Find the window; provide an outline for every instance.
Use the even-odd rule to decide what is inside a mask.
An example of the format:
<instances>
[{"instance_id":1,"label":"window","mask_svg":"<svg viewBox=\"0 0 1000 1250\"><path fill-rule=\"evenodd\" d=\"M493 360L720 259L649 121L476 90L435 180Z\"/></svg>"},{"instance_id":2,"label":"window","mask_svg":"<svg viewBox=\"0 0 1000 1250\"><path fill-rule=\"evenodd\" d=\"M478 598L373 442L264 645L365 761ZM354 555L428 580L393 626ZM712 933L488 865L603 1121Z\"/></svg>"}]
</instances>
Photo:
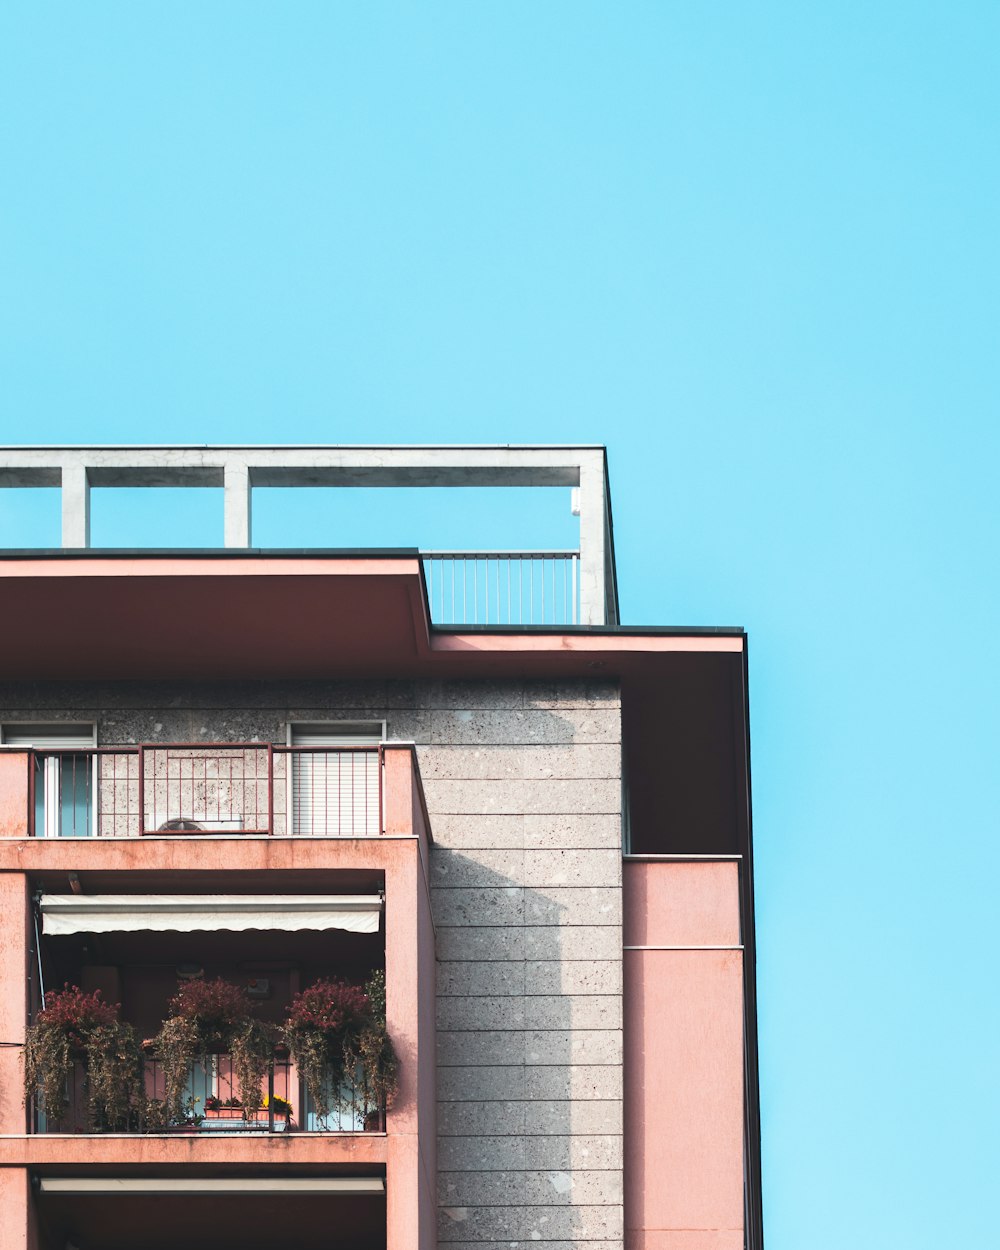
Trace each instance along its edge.
<instances>
[{"instance_id":1,"label":"window","mask_svg":"<svg viewBox=\"0 0 1000 1250\"><path fill-rule=\"evenodd\" d=\"M292 833L301 836L355 836L376 835L381 832L380 786L380 760L378 748L385 738L385 722L320 722L289 725L289 744L293 748L290 777L291 789Z\"/></svg>"},{"instance_id":2,"label":"window","mask_svg":"<svg viewBox=\"0 0 1000 1250\"><path fill-rule=\"evenodd\" d=\"M90 837L96 835L96 795L97 787L96 756L93 752L96 742L95 725L88 723L5 723L0 730L1 745L33 750L34 834L38 837Z\"/></svg>"}]
</instances>

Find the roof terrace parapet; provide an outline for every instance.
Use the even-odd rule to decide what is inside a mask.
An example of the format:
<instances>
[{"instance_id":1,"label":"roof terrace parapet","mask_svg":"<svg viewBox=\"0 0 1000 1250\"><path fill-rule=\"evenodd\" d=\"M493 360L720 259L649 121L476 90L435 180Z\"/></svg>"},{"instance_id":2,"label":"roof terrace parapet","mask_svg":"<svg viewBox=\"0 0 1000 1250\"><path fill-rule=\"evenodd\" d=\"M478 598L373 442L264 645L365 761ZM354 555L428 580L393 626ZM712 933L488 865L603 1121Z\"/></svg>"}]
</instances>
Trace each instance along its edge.
<instances>
[{"instance_id":1,"label":"roof terrace parapet","mask_svg":"<svg viewBox=\"0 0 1000 1250\"><path fill-rule=\"evenodd\" d=\"M459 560L475 574L478 561L487 560L504 561L509 580L512 561L561 559L562 595L565 623L588 625L618 624L618 606L606 449L600 445L437 445L379 446L308 445L266 446L250 445L0 446L0 487L60 487L63 549L78 550L90 548L90 491L92 487L211 487L224 489L224 543L227 550L252 548L252 493L256 487L467 487L568 486L574 490L574 510L580 517L579 552L501 552L427 553L428 561ZM511 591L507 592L507 613L511 615ZM496 609L503 596L498 584ZM555 596L555 563L551 571Z\"/></svg>"}]
</instances>

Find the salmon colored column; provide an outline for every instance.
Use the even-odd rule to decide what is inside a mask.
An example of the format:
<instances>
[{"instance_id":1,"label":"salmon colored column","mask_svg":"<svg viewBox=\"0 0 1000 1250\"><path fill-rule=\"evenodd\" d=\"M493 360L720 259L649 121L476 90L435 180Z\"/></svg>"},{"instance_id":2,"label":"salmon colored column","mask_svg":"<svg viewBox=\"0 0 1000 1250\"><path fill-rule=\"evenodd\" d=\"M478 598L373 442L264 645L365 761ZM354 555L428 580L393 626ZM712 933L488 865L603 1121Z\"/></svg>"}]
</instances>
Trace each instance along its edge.
<instances>
[{"instance_id":1,"label":"salmon colored column","mask_svg":"<svg viewBox=\"0 0 1000 1250\"><path fill-rule=\"evenodd\" d=\"M625 1250L744 1250L743 1072L743 993L737 864L732 862L688 863L661 861L626 863L624 876L625 1206Z\"/></svg>"},{"instance_id":2,"label":"salmon colored column","mask_svg":"<svg viewBox=\"0 0 1000 1250\"><path fill-rule=\"evenodd\" d=\"M28 808L28 757L27 753L2 751L0 755L0 838L22 838L27 836Z\"/></svg>"},{"instance_id":3,"label":"salmon colored column","mask_svg":"<svg viewBox=\"0 0 1000 1250\"><path fill-rule=\"evenodd\" d=\"M35 1213L28 1169L11 1167L0 1169L0 1241L4 1250L38 1250L37 1218Z\"/></svg>"},{"instance_id":4,"label":"salmon colored column","mask_svg":"<svg viewBox=\"0 0 1000 1250\"><path fill-rule=\"evenodd\" d=\"M0 879L0 1026L0 1134L23 1134L26 1128L26 1114L22 1097L23 1083L21 1059L26 1030L27 1000L27 977L31 946L30 937L31 917L28 879L23 873L2 873Z\"/></svg>"},{"instance_id":5,"label":"salmon colored column","mask_svg":"<svg viewBox=\"0 0 1000 1250\"><path fill-rule=\"evenodd\" d=\"M387 1120L387 1244L395 1250L432 1250L436 1242L436 1144L434 1072L434 946L426 871L427 839L422 824L411 748L385 748L384 815L386 835L399 838L398 852L387 856L385 878L385 918L387 1025L399 1059L399 1088Z\"/></svg>"}]
</instances>

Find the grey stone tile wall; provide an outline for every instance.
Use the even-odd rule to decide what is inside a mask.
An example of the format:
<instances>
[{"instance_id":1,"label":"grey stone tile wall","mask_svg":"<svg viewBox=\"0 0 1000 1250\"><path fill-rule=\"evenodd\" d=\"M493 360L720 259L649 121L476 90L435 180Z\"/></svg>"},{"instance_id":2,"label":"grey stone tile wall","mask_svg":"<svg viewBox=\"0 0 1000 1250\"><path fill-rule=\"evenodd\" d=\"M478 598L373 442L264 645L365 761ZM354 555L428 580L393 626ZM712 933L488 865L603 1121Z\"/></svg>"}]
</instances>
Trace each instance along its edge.
<instances>
[{"instance_id":1,"label":"grey stone tile wall","mask_svg":"<svg viewBox=\"0 0 1000 1250\"><path fill-rule=\"evenodd\" d=\"M489 1250L543 1242L552 1250L582 1245L618 1250L622 1238L621 757L619 693L611 685L555 685L496 688L448 690L449 711L430 702L430 742L420 749L421 768L435 836L432 885L438 941L439 1236L447 1250Z\"/></svg>"},{"instance_id":2,"label":"grey stone tile wall","mask_svg":"<svg viewBox=\"0 0 1000 1250\"><path fill-rule=\"evenodd\" d=\"M96 720L101 745L180 741L285 741L288 721L387 720L389 739L416 741L435 842L431 868L438 957L439 1237L446 1250L507 1250L541 1242L546 1250L620 1250L622 1242L621 722L618 688L609 682L375 682L321 683L120 684L0 686L0 720Z\"/></svg>"}]
</instances>

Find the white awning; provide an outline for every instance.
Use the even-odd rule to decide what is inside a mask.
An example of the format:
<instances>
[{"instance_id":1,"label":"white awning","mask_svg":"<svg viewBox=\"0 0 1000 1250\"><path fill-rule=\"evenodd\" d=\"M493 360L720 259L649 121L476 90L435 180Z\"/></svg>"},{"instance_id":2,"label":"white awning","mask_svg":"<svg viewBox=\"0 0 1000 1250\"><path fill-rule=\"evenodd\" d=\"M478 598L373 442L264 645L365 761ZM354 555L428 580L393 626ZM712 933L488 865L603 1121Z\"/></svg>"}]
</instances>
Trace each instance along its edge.
<instances>
[{"instance_id":1,"label":"white awning","mask_svg":"<svg viewBox=\"0 0 1000 1250\"><path fill-rule=\"evenodd\" d=\"M337 929L360 933L377 933L383 901L380 895L45 895L40 898L44 934L56 935L111 932L160 931L326 930Z\"/></svg>"},{"instance_id":2,"label":"white awning","mask_svg":"<svg viewBox=\"0 0 1000 1250\"><path fill-rule=\"evenodd\" d=\"M44 1194L159 1195L166 1194L187 1196L234 1194L258 1195L265 1194L291 1195L354 1194L385 1194L385 1180L381 1177L357 1176L329 1177L251 1177L245 1178L203 1177L183 1177L157 1178L100 1176L96 1177L46 1177L39 1178L39 1189Z\"/></svg>"}]
</instances>

